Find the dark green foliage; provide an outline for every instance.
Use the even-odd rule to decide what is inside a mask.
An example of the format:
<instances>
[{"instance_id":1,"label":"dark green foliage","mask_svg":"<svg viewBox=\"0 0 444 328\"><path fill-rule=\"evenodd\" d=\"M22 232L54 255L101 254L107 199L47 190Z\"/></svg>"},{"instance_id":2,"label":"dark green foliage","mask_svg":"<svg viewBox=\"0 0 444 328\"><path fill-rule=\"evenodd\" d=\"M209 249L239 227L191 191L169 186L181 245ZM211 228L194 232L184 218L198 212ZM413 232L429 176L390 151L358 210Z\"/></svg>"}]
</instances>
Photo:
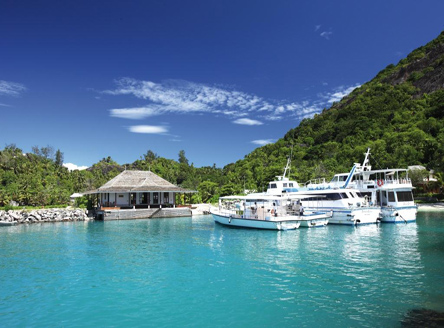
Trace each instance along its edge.
<instances>
[{"instance_id":1,"label":"dark green foliage","mask_svg":"<svg viewBox=\"0 0 444 328\"><path fill-rule=\"evenodd\" d=\"M64 156L63 158L63 154L59 149L56 151L55 158L55 164L58 166L62 166L63 164Z\"/></svg>"}]
</instances>

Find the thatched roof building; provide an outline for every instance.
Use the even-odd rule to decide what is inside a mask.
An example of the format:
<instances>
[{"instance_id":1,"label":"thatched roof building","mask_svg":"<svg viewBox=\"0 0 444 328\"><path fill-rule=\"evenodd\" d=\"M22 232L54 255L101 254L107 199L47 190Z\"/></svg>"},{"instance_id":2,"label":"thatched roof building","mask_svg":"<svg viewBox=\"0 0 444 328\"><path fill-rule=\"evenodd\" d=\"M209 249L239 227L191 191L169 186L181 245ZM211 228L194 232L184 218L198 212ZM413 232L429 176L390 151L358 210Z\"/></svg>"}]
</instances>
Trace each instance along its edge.
<instances>
[{"instance_id":1,"label":"thatched roof building","mask_svg":"<svg viewBox=\"0 0 444 328\"><path fill-rule=\"evenodd\" d=\"M194 193L197 191L188 190L175 185L162 178L150 171L135 171L125 170L96 190L83 193L86 194L95 194L99 195L98 202L106 207L118 207L137 206L137 207L162 205L171 206L175 206L175 195L178 193Z\"/></svg>"},{"instance_id":2,"label":"thatched roof building","mask_svg":"<svg viewBox=\"0 0 444 328\"><path fill-rule=\"evenodd\" d=\"M150 171L129 171L125 170L114 178L96 190L101 193L116 192L171 192L188 193L195 192L177 186L162 178Z\"/></svg>"}]
</instances>

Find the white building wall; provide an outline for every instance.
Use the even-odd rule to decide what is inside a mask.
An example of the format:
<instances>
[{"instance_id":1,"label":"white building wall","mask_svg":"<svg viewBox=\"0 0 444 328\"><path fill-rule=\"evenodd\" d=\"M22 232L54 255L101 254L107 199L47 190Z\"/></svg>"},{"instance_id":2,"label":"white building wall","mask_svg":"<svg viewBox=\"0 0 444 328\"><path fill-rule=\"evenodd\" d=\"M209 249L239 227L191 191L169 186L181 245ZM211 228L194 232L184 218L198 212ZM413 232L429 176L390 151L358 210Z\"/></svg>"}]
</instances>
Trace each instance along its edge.
<instances>
[{"instance_id":1,"label":"white building wall","mask_svg":"<svg viewBox=\"0 0 444 328\"><path fill-rule=\"evenodd\" d=\"M128 206L129 202L129 193L118 193L117 196L117 200L116 204L119 205L123 205Z\"/></svg>"}]
</instances>

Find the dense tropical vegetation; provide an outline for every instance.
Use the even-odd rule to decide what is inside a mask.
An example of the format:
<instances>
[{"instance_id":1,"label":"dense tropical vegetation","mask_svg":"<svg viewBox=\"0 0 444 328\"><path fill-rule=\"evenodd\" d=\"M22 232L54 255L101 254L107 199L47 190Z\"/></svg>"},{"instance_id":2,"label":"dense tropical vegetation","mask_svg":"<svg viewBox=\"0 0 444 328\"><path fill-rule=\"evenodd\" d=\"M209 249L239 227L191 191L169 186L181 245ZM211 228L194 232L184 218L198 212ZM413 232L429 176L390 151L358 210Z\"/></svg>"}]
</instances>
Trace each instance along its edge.
<instances>
[{"instance_id":1,"label":"dense tropical vegetation","mask_svg":"<svg viewBox=\"0 0 444 328\"><path fill-rule=\"evenodd\" d=\"M291 154L292 162L292 177L301 182L317 177L330 178L335 173L349 171L354 162L361 162L367 147L371 148L373 168L396 167L406 167L410 165L423 165L429 170L433 169L438 180L434 186L422 185L425 172L411 172L421 191L426 192L443 186L444 164L444 31L436 39L414 51L396 65L389 65L371 81L354 90L351 94L313 118L304 120L295 128L287 132L283 138L274 143L256 149L243 159L219 169L215 166L197 168L190 164L183 150L178 154L178 161L163 158L149 150L138 160L131 164L119 165L108 156L86 170L69 172L63 165L63 153L50 147L33 147L32 153L25 154L14 145L7 145L0 153L0 206L8 205L12 201L25 205L43 206L68 203L70 194L99 187L124 169L150 170L171 182L186 188L199 191L193 197L192 202L206 202L216 200L218 196L242 192L246 190L264 190L268 181L281 174L287 159Z\"/></svg>"}]
</instances>

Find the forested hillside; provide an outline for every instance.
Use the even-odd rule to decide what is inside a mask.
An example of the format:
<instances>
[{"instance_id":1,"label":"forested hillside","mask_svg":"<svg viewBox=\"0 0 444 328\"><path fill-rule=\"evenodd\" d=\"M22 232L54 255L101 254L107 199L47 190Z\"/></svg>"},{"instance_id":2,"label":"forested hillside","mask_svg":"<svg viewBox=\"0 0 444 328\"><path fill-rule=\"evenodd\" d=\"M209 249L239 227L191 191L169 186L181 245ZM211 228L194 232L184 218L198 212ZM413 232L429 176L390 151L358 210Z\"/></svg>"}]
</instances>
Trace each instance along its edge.
<instances>
[{"instance_id":1,"label":"forested hillside","mask_svg":"<svg viewBox=\"0 0 444 328\"><path fill-rule=\"evenodd\" d=\"M295 128L287 132L283 138L277 142L257 149L230 167L230 172L235 172L235 176L244 176L246 172L253 172L254 177L264 183L273 176L281 172L291 148L293 146L293 172L298 181L304 182L314 177L329 177L338 172L348 172L355 162L362 162L365 151L369 146L374 159L378 162L373 162L374 168L399 167L421 164L439 174L443 172L444 158L444 31L436 39L414 51L396 65L389 65L371 81L354 90L351 94L313 118L304 120Z\"/></svg>"},{"instance_id":2,"label":"forested hillside","mask_svg":"<svg viewBox=\"0 0 444 328\"><path fill-rule=\"evenodd\" d=\"M15 201L23 205L35 205L42 206L68 203L70 194L99 187L124 169L135 169L150 170L175 184L199 191L194 197L193 202L204 202L215 200L218 196L241 192L246 189L262 191L273 177L281 174L289 155L292 159L292 176L302 183L314 177L330 178L334 173L349 171L354 162L362 162L364 152L370 146L373 159L373 168L402 167L419 164L435 171L441 185L444 166L444 31L436 39L414 51L396 65L389 65L374 78L328 109L311 119L306 119L275 143L258 148L240 160L223 168L209 167L196 168L190 163L182 150L178 155L178 161L162 158L149 150L134 163L119 165L108 156L87 170L69 172L63 165L63 154L59 149L56 153L51 147L33 147L33 153L26 154L14 145L7 145L0 153L0 207Z\"/></svg>"}]
</instances>

